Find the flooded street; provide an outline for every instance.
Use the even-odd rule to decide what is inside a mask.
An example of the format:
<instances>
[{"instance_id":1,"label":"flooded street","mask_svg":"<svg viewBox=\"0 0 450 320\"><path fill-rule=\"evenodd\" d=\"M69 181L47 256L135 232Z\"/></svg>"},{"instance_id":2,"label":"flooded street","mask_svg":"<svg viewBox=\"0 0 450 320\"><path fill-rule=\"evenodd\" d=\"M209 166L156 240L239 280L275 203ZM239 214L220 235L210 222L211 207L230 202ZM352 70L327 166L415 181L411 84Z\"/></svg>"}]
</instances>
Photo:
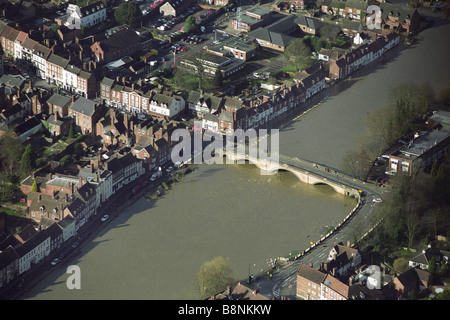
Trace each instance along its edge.
<instances>
[{"instance_id":1,"label":"flooded street","mask_svg":"<svg viewBox=\"0 0 450 320\"><path fill-rule=\"evenodd\" d=\"M249 165L203 165L187 176L161 199L152 202L143 198L127 209L95 238L82 247L80 255L74 261L67 261L55 267L56 271L22 297L28 299L196 299L192 290L195 273L204 262L220 256L230 259L236 279L246 279L249 272L256 273L266 265L266 260L305 249L311 241L316 241L324 230L346 216L354 206L354 201L334 192L330 187L301 184L292 174L283 172L273 176L262 176L256 167ZM372 73L346 81L341 86L348 87L337 95L332 95L316 109L284 127L280 132L280 153L299 157L338 168L345 154L356 147L365 130L364 121L368 112L387 104L389 89L402 82L410 81L419 84L427 81L437 90L450 84L450 41L450 25L437 25L420 34L420 40L413 47L400 52L391 61L377 66ZM81 290L68 290L66 286L67 275L64 270L70 263L81 267Z\"/></svg>"}]
</instances>

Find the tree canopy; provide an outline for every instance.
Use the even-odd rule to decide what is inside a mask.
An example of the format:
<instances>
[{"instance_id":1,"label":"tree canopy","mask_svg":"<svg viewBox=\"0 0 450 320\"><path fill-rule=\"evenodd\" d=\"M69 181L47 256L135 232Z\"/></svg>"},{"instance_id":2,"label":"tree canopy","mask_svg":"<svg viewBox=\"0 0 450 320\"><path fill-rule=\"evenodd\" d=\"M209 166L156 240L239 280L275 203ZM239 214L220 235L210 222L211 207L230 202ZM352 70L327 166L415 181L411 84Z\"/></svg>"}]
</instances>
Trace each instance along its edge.
<instances>
[{"instance_id":1,"label":"tree canopy","mask_svg":"<svg viewBox=\"0 0 450 320\"><path fill-rule=\"evenodd\" d=\"M130 26L139 21L139 20L142 16L142 12L137 4L131 1L127 2L121 3L117 10L114 12L114 16L117 22L121 24L122 25L126 25Z\"/></svg>"},{"instance_id":2,"label":"tree canopy","mask_svg":"<svg viewBox=\"0 0 450 320\"><path fill-rule=\"evenodd\" d=\"M196 24L195 17L191 15L191 16L188 17L185 22L184 31L185 33L189 33L193 31L196 28Z\"/></svg>"},{"instance_id":3,"label":"tree canopy","mask_svg":"<svg viewBox=\"0 0 450 320\"><path fill-rule=\"evenodd\" d=\"M218 257L206 262L201 266L196 275L195 281L195 285L200 298L202 300L208 297L225 290L228 285L232 285L234 283L234 279L232 277L232 269L231 264L229 260L223 257Z\"/></svg>"}]
</instances>

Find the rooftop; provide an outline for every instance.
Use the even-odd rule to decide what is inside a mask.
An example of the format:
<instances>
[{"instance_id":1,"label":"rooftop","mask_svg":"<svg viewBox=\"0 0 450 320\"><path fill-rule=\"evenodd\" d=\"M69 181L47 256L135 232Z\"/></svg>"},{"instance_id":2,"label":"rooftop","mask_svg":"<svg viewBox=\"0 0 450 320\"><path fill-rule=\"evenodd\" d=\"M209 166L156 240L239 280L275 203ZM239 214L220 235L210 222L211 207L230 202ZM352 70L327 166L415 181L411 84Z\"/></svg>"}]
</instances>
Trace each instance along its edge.
<instances>
[{"instance_id":1,"label":"rooftop","mask_svg":"<svg viewBox=\"0 0 450 320\"><path fill-rule=\"evenodd\" d=\"M433 130L425 133L414 140L408 145L402 148L399 152L406 156L411 157L419 157L427 151L432 148L446 139L450 137L450 133L446 131L438 130Z\"/></svg>"}]
</instances>

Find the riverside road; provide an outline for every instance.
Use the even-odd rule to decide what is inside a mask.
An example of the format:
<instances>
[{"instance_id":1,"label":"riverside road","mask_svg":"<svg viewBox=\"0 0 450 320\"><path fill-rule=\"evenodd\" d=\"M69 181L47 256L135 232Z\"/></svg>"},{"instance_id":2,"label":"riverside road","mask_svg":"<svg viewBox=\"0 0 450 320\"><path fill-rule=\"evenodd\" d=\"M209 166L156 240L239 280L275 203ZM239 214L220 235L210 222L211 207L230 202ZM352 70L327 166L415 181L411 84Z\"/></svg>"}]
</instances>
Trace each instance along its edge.
<instances>
[{"instance_id":1,"label":"riverside road","mask_svg":"<svg viewBox=\"0 0 450 320\"><path fill-rule=\"evenodd\" d=\"M347 220L328 237L312 246L310 250L295 261L291 261L280 269L272 274L272 276L263 275L253 280L253 287L258 287L260 293L269 298L278 298L282 296L295 300L294 290L296 283L296 273L301 263L309 264L310 263L317 267L320 263L326 261L329 248L335 243L341 242L345 243L350 239L350 235L357 230L358 234L358 238L367 232L371 230L377 222L370 216L376 205L383 205L372 201L376 198L382 198L387 193L389 189L374 183L366 182L350 177L342 173L337 169L331 168L324 164L320 164L293 157L283 155L279 155L279 164L285 164L297 169L309 172L319 177L323 178L325 184L330 183L343 185L362 192L359 205L351 217Z\"/></svg>"}]
</instances>

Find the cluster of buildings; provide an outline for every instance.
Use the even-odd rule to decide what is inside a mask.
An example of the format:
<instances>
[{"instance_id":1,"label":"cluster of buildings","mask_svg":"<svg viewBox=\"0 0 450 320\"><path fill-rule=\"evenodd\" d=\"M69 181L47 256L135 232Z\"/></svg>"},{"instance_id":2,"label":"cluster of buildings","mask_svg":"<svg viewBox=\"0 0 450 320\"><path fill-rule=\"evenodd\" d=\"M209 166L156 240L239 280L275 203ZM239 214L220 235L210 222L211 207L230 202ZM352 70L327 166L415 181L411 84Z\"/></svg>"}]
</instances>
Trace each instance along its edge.
<instances>
[{"instance_id":1,"label":"cluster of buildings","mask_svg":"<svg viewBox=\"0 0 450 320\"><path fill-rule=\"evenodd\" d=\"M350 50L343 50L339 48L334 48L330 49L322 48L319 52L319 59L327 64L329 72L329 79L338 80L346 78L359 69L381 58L383 54L399 44L400 38L397 33L390 33L384 36L381 36L375 33L365 32L361 32L355 37L354 42L356 42L360 45Z\"/></svg>"},{"instance_id":2,"label":"cluster of buildings","mask_svg":"<svg viewBox=\"0 0 450 320\"><path fill-rule=\"evenodd\" d=\"M410 259L409 264L410 270L392 275L386 272L386 268L375 265L364 265L357 249L351 247L348 242L346 246L340 243L331 246L326 262L321 263L318 269L314 268L312 264L301 264L297 272L297 278L296 297L305 300L384 300L403 299L429 291L432 281L432 275L427 271L432 256L439 263L448 263L450 252L437 249L427 246L418 254Z\"/></svg>"},{"instance_id":3,"label":"cluster of buildings","mask_svg":"<svg viewBox=\"0 0 450 320\"><path fill-rule=\"evenodd\" d=\"M98 90L98 80L104 77L100 67L115 60L138 51L148 52L151 48L151 37L138 35L136 31L123 27L115 27L106 31L105 33L83 38L82 29L78 28L70 28L65 25L67 19L77 12L81 14L82 25L90 26L98 24L106 18L106 9L100 1L81 8L70 4L66 14L51 21L42 23L38 26L21 25L10 20L4 19L0 21L0 40L3 50L4 56L14 61L20 61L24 65L34 68L36 76L69 92L88 98L94 98ZM96 17L99 13L102 17Z\"/></svg>"},{"instance_id":4,"label":"cluster of buildings","mask_svg":"<svg viewBox=\"0 0 450 320\"><path fill-rule=\"evenodd\" d=\"M301 106L324 89L328 80L344 79L357 70L378 59L386 52L399 43L399 36L394 33L390 33L385 36L376 35L374 39L361 44L354 49L347 51L336 48L329 50L321 49L318 62L312 66L295 74L292 82L287 82L275 90L271 92L245 98L238 98L226 96L218 97L191 91L185 102L191 115L203 122L200 129L224 133L238 129L256 129L265 125L270 121L276 119Z\"/></svg>"},{"instance_id":5,"label":"cluster of buildings","mask_svg":"<svg viewBox=\"0 0 450 320\"><path fill-rule=\"evenodd\" d=\"M410 141L403 141L403 145L397 150L389 155L388 170L393 173L402 172L409 175L413 175L417 170L425 168L431 168L433 164L444 156L448 151L450 147L450 112L439 110L432 115L427 121L430 127L427 131L418 131Z\"/></svg>"},{"instance_id":6,"label":"cluster of buildings","mask_svg":"<svg viewBox=\"0 0 450 320\"><path fill-rule=\"evenodd\" d=\"M381 11L381 17L380 25L381 29L386 31L405 32L407 33L416 31L420 26L420 16L416 8L412 8L399 4L395 4L384 2L380 2L379 7ZM321 11L325 14L342 17L346 19L360 22L366 18L366 10L371 3L367 0L349 0L345 1L337 0L324 0L321 4Z\"/></svg>"},{"instance_id":7,"label":"cluster of buildings","mask_svg":"<svg viewBox=\"0 0 450 320\"><path fill-rule=\"evenodd\" d=\"M412 296L427 296L433 291L431 284L434 277L427 271L429 265L432 260L440 264L449 264L450 252L426 246L416 255L409 260L409 269L404 272L398 272L391 274L386 272L386 266L370 265L365 264L359 250L353 247L348 241L347 244L339 243L333 244L329 250L326 261L320 263L319 268L314 268L312 263L307 264L301 263L297 270L295 294L297 299L302 300L396 300L406 299ZM253 289L239 282L234 287L230 286L224 291L213 295L207 300L269 300L269 298L261 294L257 288Z\"/></svg>"}]
</instances>

